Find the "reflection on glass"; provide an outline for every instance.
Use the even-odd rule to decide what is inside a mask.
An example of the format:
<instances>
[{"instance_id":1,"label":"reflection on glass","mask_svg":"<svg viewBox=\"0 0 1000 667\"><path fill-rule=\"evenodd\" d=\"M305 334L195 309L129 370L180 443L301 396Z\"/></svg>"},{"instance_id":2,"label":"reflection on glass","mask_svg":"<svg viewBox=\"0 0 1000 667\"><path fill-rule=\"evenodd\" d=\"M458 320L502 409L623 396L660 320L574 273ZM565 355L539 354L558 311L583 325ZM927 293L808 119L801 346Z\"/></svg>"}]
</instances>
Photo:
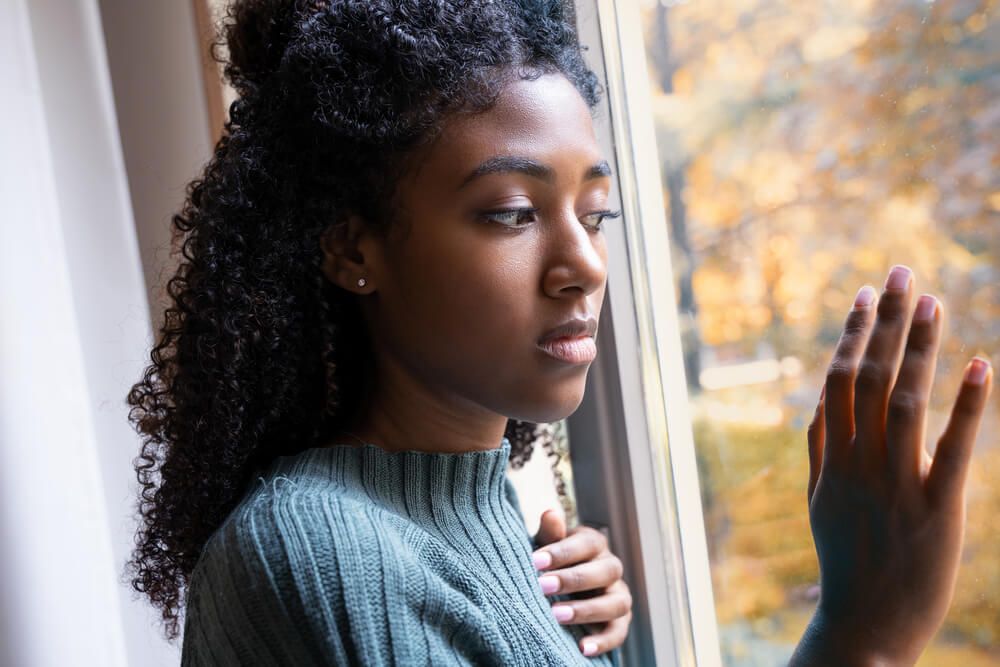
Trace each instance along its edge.
<instances>
[{"instance_id":1,"label":"reflection on glass","mask_svg":"<svg viewBox=\"0 0 1000 667\"><path fill-rule=\"evenodd\" d=\"M965 362L976 353L1000 361L1000 43L1000 3L993 0L843 0L833 3L762 0L646 0L643 15L681 321L723 658L731 666L784 664L814 609L818 575L805 506L807 474L806 434L830 358L857 289L866 282L880 288L891 264L905 263L915 270L917 293L930 292L942 299L945 325L926 436L931 452L950 412ZM993 528L1000 509L1000 451L996 450L1000 394L985 416L970 482L965 555L951 614L919 665L1000 665L1000 533Z\"/></svg>"}]
</instances>

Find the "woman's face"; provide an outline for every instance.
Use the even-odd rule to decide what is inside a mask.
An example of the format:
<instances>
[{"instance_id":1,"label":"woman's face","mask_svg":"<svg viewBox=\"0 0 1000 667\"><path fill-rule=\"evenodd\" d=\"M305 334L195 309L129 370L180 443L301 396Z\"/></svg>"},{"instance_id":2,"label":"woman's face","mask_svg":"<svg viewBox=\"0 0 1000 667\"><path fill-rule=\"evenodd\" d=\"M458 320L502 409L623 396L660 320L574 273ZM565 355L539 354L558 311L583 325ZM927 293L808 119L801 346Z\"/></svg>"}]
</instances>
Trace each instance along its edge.
<instances>
[{"instance_id":1,"label":"woman's face","mask_svg":"<svg viewBox=\"0 0 1000 667\"><path fill-rule=\"evenodd\" d=\"M539 348L539 340L550 330L570 320L599 317L606 284L606 245L603 231L594 230L609 207L610 173L596 139L587 105L572 84L559 73L509 84L495 108L483 114L457 116L447 123L441 137L421 154L414 170L401 182L398 194L404 225L400 237L380 245L374 255L372 292L361 299L380 363L408 376L407 387L421 386L449 404L532 422L548 422L563 418L577 409L584 392L591 343L576 344L584 360L560 361ZM535 209L508 213L488 213L507 209Z\"/></svg>"}]
</instances>

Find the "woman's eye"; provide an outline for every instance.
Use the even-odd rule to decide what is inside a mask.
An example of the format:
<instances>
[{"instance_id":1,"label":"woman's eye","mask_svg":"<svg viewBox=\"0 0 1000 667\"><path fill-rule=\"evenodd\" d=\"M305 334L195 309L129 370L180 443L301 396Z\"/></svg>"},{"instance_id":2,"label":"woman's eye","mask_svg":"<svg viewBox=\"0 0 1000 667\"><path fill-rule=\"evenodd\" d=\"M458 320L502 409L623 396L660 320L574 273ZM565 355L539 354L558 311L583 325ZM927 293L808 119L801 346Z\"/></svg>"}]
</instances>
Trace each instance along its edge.
<instances>
[{"instance_id":1,"label":"woman's eye","mask_svg":"<svg viewBox=\"0 0 1000 667\"><path fill-rule=\"evenodd\" d=\"M536 220L535 215L539 208L518 208L483 212L480 217L486 221L494 221L504 226L511 228L523 227ZM580 220L597 220L593 222L584 222L584 226L596 231L601 229L601 225L604 220L616 218L621 215L621 211L601 210L586 215Z\"/></svg>"},{"instance_id":2,"label":"woman's eye","mask_svg":"<svg viewBox=\"0 0 1000 667\"><path fill-rule=\"evenodd\" d=\"M515 228L526 226L522 222L531 223L534 219L534 214L539 210L536 208L519 208L517 209L508 209L482 212L481 219L488 221L495 221L504 226ZM526 219L529 215L531 219Z\"/></svg>"},{"instance_id":3,"label":"woman's eye","mask_svg":"<svg viewBox=\"0 0 1000 667\"><path fill-rule=\"evenodd\" d=\"M591 213L584 217L585 219L590 218L597 218L596 222L589 224L585 223L587 226L596 231L601 229L601 223L606 219L612 219L620 217L621 211L604 210Z\"/></svg>"}]
</instances>

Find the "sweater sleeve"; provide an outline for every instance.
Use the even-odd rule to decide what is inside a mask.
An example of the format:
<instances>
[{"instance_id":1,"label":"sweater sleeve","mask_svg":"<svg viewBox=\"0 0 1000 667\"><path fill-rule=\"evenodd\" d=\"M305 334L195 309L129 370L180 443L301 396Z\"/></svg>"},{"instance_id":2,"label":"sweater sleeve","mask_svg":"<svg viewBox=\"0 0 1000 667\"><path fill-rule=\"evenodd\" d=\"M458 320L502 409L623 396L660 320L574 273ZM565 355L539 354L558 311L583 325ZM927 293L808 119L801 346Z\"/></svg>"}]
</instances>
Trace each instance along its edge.
<instances>
[{"instance_id":1,"label":"sweater sleeve","mask_svg":"<svg viewBox=\"0 0 1000 667\"><path fill-rule=\"evenodd\" d=\"M503 654L509 647L484 644L478 635L481 613L451 588L434 579L402 555L421 552L421 544L394 544L393 532L379 526L384 517L372 517L369 508L314 494L267 495L233 515L209 542L193 574L188 597L182 655L182 666L281 664L310 665L483 665L482 656Z\"/></svg>"},{"instance_id":2,"label":"sweater sleeve","mask_svg":"<svg viewBox=\"0 0 1000 667\"><path fill-rule=\"evenodd\" d=\"M307 604L292 583L292 563L280 555L281 544L291 536L280 537L271 530L273 524L261 520L259 512L251 511L234 513L208 541L192 574L187 595L181 663L182 667L277 664L316 665L349 663L340 638L341 632L336 615L322 619L323 630L317 634L311 618L319 609L306 613Z\"/></svg>"}]
</instances>

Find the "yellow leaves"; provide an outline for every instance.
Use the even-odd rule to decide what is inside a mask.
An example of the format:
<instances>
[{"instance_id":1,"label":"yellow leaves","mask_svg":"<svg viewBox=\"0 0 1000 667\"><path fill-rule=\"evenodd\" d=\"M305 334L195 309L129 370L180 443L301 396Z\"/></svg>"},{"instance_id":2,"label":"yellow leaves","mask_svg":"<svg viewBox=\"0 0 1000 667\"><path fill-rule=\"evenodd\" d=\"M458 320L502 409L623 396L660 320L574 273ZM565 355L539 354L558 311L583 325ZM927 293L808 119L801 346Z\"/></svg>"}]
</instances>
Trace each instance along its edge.
<instances>
[{"instance_id":1,"label":"yellow leaves","mask_svg":"<svg viewBox=\"0 0 1000 667\"><path fill-rule=\"evenodd\" d=\"M810 534L804 491L808 473L803 432L779 424L768 428L757 428L739 424L721 425L715 417L716 405L711 401L703 407L712 415L696 423L696 443L707 474L703 483L712 497L711 511L706 516L710 542L717 557L711 563L719 618L722 623L772 614L788 604L786 593L790 586L817 581L817 565Z\"/></svg>"},{"instance_id":2,"label":"yellow leaves","mask_svg":"<svg viewBox=\"0 0 1000 667\"><path fill-rule=\"evenodd\" d=\"M816 275L821 285L826 283L827 278L833 270L841 265L842 261L842 257L831 251L823 250L817 250L812 255L809 263L813 274Z\"/></svg>"},{"instance_id":3,"label":"yellow leaves","mask_svg":"<svg viewBox=\"0 0 1000 667\"><path fill-rule=\"evenodd\" d=\"M825 287L827 273L820 271L803 257L796 256L781 263L782 269L773 287L773 303L781 309L786 323L794 325L817 325L821 312L816 297Z\"/></svg>"},{"instance_id":4,"label":"yellow leaves","mask_svg":"<svg viewBox=\"0 0 1000 667\"><path fill-rule=\"evenodd\" d=\"M720 196L716 198L709 197L692 201L688 209L691 214L704 222L706 226L719 228L730 227L736 224L739 220L742 209L736 199L732 197Z\"/></svg>"},{"instance_id":5,"label":"yellow leaves","mask_svg":"<svg viewBox=\"0 0 1000 667\"><path fill-rule=\"evenodd\" d=\"M994 517L1000 509L1000 488L997 477L1000 470L1000 453L995 449L988 449L977 454L976 465L970 467L968 497L968 519L962 567L959 571L953 608L962 610L961 614L951 613L948 620L948 626L967 632L972 636L982 636L987 644L996 641L996 611L994 597L982 595L984 591L994 591L1000 584L1000 548L997 543Z\"/></svg>"},{"instance_id":6,"label":"yellow leaves","mask_svg":"<svg viewBox=\"0 0 1000 667\"><path fill-rule=\"evenodd\" d=\"M771 323L773 317L770 309L763 305L758 305L749 306L746 313L746 319L751 328L758 330L765 330L767 326Z\"/></svg>"},{"instance_id":7,"label":"yellow leaves","mask_svg":"<svg viewBox=\"0 0 1000 667\"><path fill-rule=\"evenodd\" d=\"M777 310L785 324L815 329L824 313L824 303L816 297L827 289L829 277L843 262L843 257L825 248L804 253L798 237L778 231L762 238L763 256L742 266L703 264L696 269L693 276L693 286L699 302L699 324L704 342L710 345L732 343L763 335L772 324ZM873 248L863 247L857 250L860 261L870 263L870 272L881 271L885 263L885 254Z\"/></svg>"},{"instance_id":8,"label":"yellow leaves","mask_svg":"<svg viewBox=\"0 0 1000 667\"><path fill-rule=\"evenodd\" d=\"M931 102L936 100L938 96L934 90L926 86L921 86L907 93L903 98L901 103L901 107L905 114L910 114L924 108Z\"/></svg>"},{"instance_id":9,"label":"yellow leaves","mask_svg":"<svg viewBox=\"0 0 1000 667\"><path fill-rule=\"evenodd\" d=\"M767 218L770 228L787 230L797 237L807 236L821 230L817 225L820 212L816 207L808 205L789 204L767 213Z\"/></svg>"},{"instance_id":10,"label":"yellow leaves","mask_svg":"<svg viewBox=\"0 0 1000 667\"><path fill-rule=\"evenodd\" d=\"M887 263L887 253L881 248L868 245L862 245L852 252L852 258L854 266L860 273L875 274L882 269Z\"/></svg>"},{"instance_id":11,"label":"yellow leaves","mask_svg":"<svg viewBox=\"0 0 1000 667\"><path fill-rule=\"evenodd\" d=\"M884 202L876 214L877 222L883 229L890 230L894 237L904 237L908 235L926 235L926 228L932 225L933 195L928 193L921 196L906 194L894 195Z\"/></svg>"},{"instance_id":12,"label":"yellow leaves","mask_svg":"<svg viewBox=\"0 0 1000 667\"><path fill-rule=\"evenodd\" d=\"M971 15L965 22L964 25L967 31L972 34L976 34L983 31L987 26L989 21L985 12L980 12Z\"/></svg>"},{"instance_id":13,"label":"yellow leaves","mask_svg":"<svg viewBox=\"0 0 1000 667\"><path fill-rule=\"evenodd\" d=\"M956 44L960 42L963 36L963 32L960 27L952 25L944 25L939 28L938 34L943 41L949 44Z\"/></svg>"},{"instance_id":14,"label":"yellow leaves","mask_svg":"<svg viewBox=\"0 0 1000 667\"><path fill-rule=\"evenodd\" d=\"M839 192L843 197L851 199L859 199L863 198L870 188L871 184L863 178L848 178L840 181L838 185Z\"/></svg>"},{"instance_id":15,"label":"yellow leaves","mask_svg":"<svg viewBox=\"0 0 1000 667\"><path fill-rule=\"evenodd\" d=\"M693 281L695 292L699 295L701 303L717 305L728 302L732 289L731 273L716 268L710 265L704 265L695 270Z\"/></svg>"},{"instance_id":16,"label":"yellow leaves","mask_svg":"<svg viewBox=\"0 0 1000 667\"><path fill-rule=\"evenodd\" d=\"M699 296L699 323L704 341L713 345L741 339L750 333L764 330L771 320L771 311L760 303L765 286L754 273L745 276L734 276L731 272L704 264L696 270L693 277L694 290Z\"/></svg>"},{"instance_id":17,"label":"yellow leaves","mask_svg":"<svg viewBox=\"0 0 1000 667\"><path fill-rule=\"evenodd\" d=\"M785 596L782 586L768 573L766 564L754 559L729 556L717 564L712 570L714 588L718 591L725 591L725 596L717 596L716 610L720 623L727 623L768 614L783 605Z\"/></svg>"},{"instance_id":18,"label":"yellow leaves","mask_svg":"<svg viewBox=\"0 0 1000 667\"><path fill-rule=\"evenodd\" d=\"M950 239L943 240L940 248L942 255L942 260L944 264L949 265L957 269L967 272L979 264L980 260L964 246Z\"/></svg>"},{"instance_id":19,"label":"yellow leaves","mask_svg":"<svg viewBox=\"0 0 1000 667\"><path fill-rule=\"evenodd\" d=\"M692 72L690 68L680 67L673 72L672 83L675 94L685 95L692 94L694 87L694 81Z\"/></svg>"},{"instance_id":20,"label":"yellow leaves","mask_svg":"<svg viewBox=\"0 0 1000 667\"><path fill-rule=\"evenodd\" d=\"M836 58L843 55L864 43L868 36L868 30L860 25L849 25L835 26L825 25L813 31L804 38L802 44L802 53L807 62L815 63Z\"/></svg>"},{"instance_id":21,"label":"yellow leaves","mask_svg":"<svg viewBox=\"0 0 1000 667\"><path fill-rule=\"evenodd\" d=\"M743 210L738 183L725 180L717 181L710 157L696 158L688 170L688 184L692 194L688 199L688 210L691 217L710 228L721 228L730 227L737 223Z\"/></svg>"},{"instance_id":22,"label":"yellow leaves","mask_svg":"<svg viewBox=\"0 0 1000 667\"><path fill-rule=\"evenodd\" d=\"M986 198L987 203L992 210L996 212L1000 212L1000 191L989 193Z\"/></svg>"},{"instance_id":23,"label":"yellow leaves","mask_svg":"<svg viewBox=\"0 0 1000 667\"><path fill-rule=\"evenodd\" d=\"M798 198L799 190L799 181L802 175L802 171L799 165L789 159L766 159L771 156L763 155L758 159L754 160L755 165L751 169L747 179L752 190L754 203L758 206L765 209L780 206L793 202Z\"/></svg>"}]
</instances>

